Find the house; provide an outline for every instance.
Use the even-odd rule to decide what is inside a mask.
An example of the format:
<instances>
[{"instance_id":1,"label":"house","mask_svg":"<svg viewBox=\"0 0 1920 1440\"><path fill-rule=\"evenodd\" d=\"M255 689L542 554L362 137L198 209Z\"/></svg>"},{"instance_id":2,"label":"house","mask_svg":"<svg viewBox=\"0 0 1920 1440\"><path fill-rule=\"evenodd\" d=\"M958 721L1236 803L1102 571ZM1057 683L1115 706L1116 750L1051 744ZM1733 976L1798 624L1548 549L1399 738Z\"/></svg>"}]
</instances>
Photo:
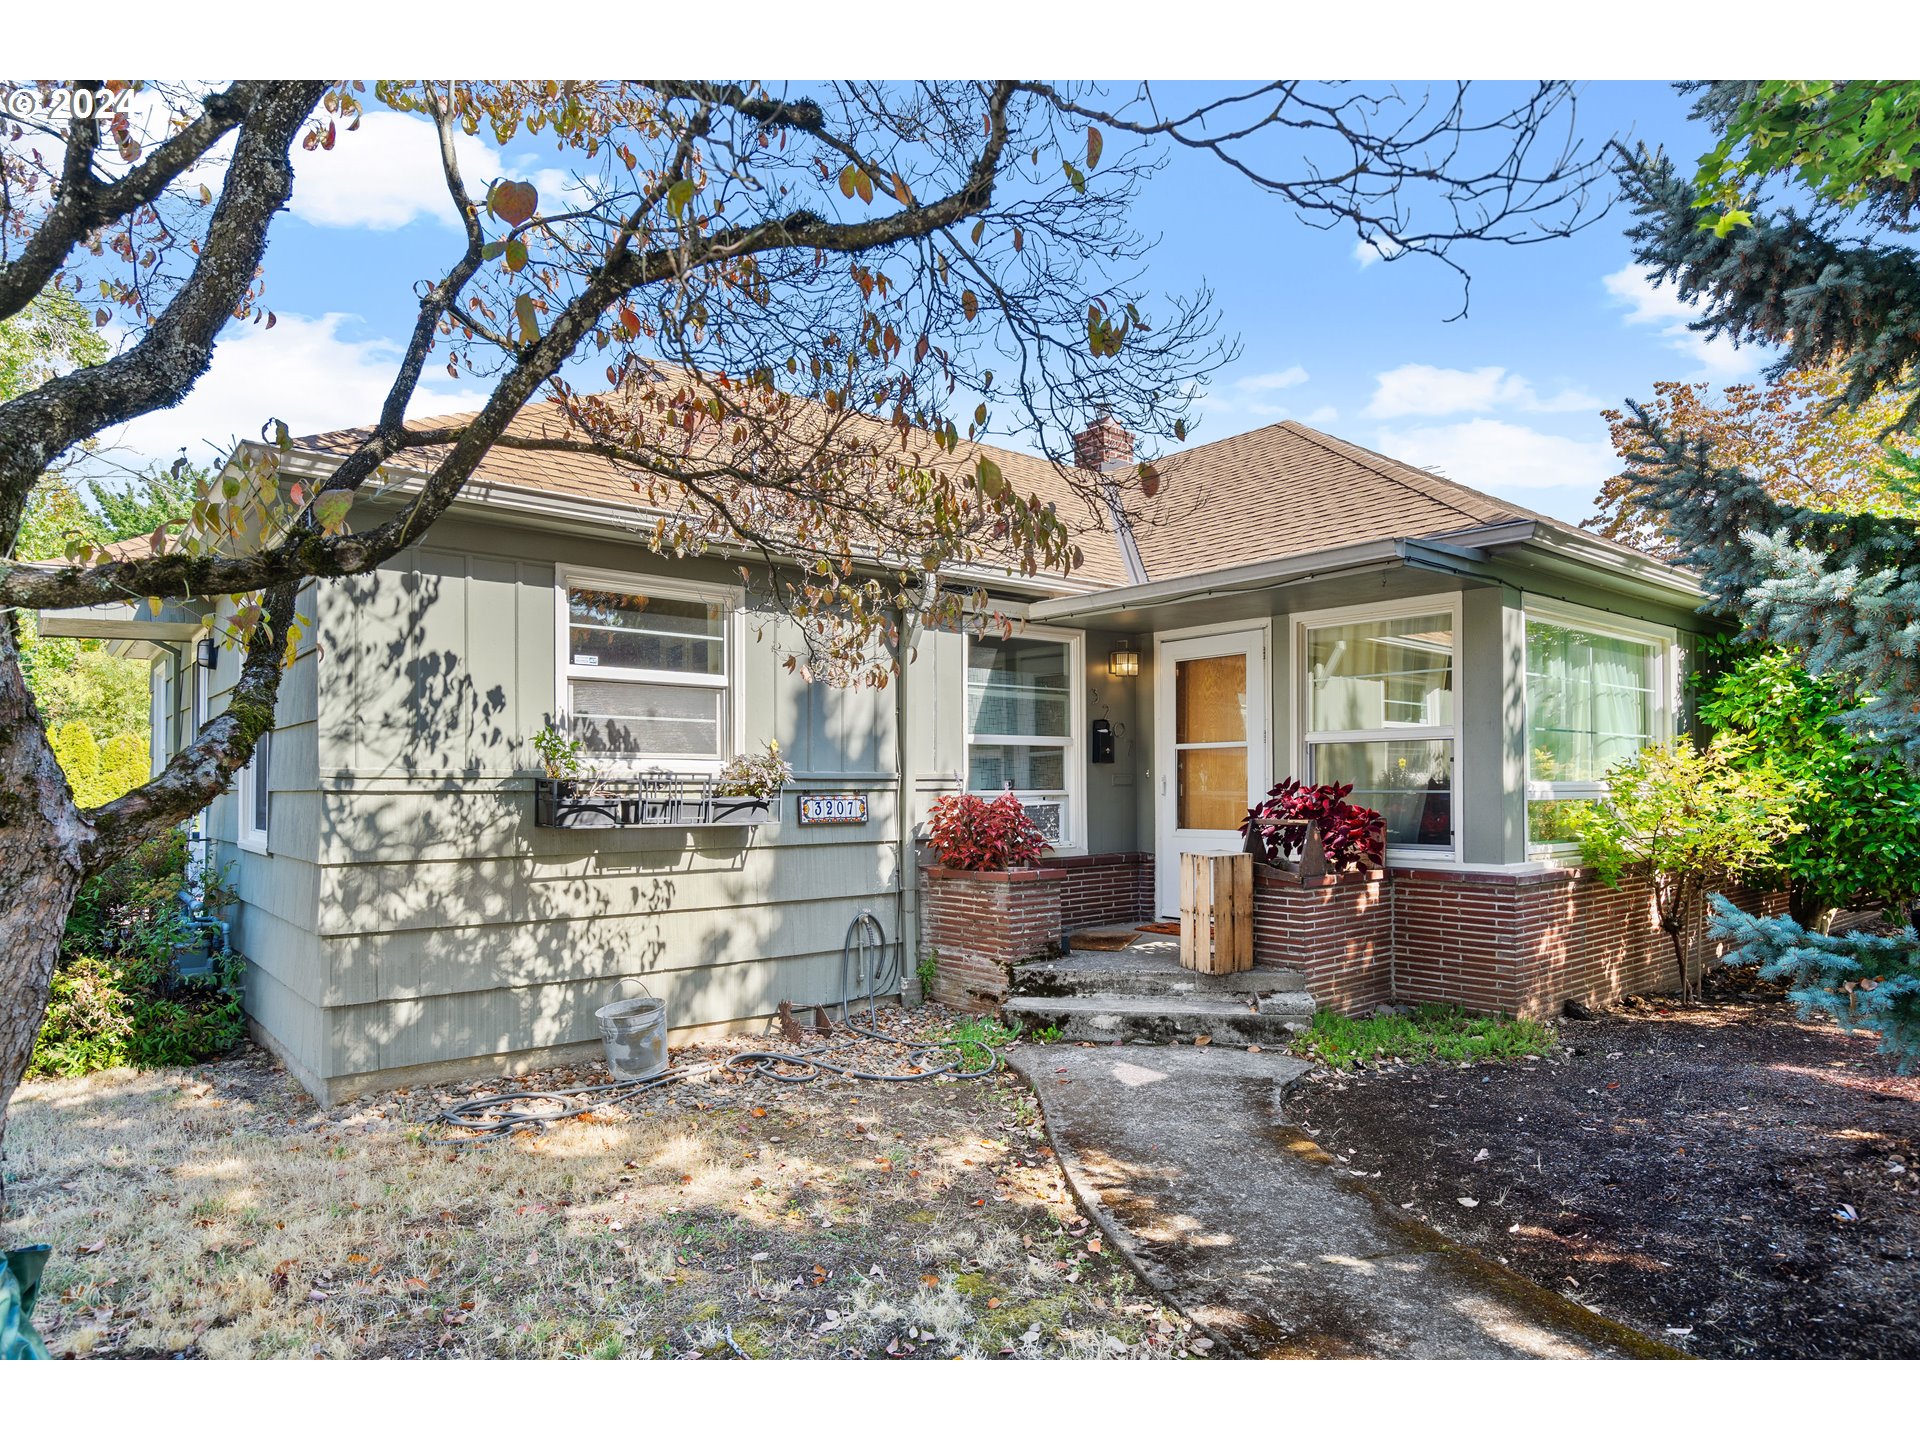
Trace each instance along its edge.
<instances>
[{"instance_id":1,"label":"house","mask_svg":"<svg viewBox=\"0 0 1920 1440\"><path fill-rule=\"evenodd\" d=\"M682 1035L838 997L848 926L863 909L880 921L894 975L907 987L930 950L941 998L985 1006L1004 993L1005 967L1082 926L1174 914L1175 855L1237 850L1246 807L1284 775L1343 781L1386 818L1388 870L1375 876L1260 876L1256 961L1305 973L1319 1003L1358 1010L1392 999L1450 999L1478 1009L1546 1014L1564 1002L1671 984L1671 958L1642 888L1609 889L1580 869L1559 824L1569 803L1598 794L1610 764L1688 727L1683 677L1709 621L1688 572L1292 421L1190 448L1161 463L1166 484L1136 525L1084 521L1085 566L1069 577L985 576L1004 610L1026 621L1010 637L924 634L901 682L878 691L814 685L777 663L784 621L752 614L728 559L665 560L642 544L632 486L593 457L497 450L428 538L368 576L307 589L300 651L283 684L276 728L205 825L240 897L233 917L254 1034L318 1095L553 1062L595 1043L593 1009L630 976L664 997ZM728 757L777 739L797 774L768 824L643 823L581 830L537 824L535 733L564 718L598 761L708 776ZM913 838L932 801L961 789L1019 794L1055 847L1043 869L984 882L922 867ZM114 633L153 656L156 765L223 703L235 658L195 643L200 618L173 606L153 626L49 615L50 633ZM359 437L350 431L303 438L281 464L290 479L322 476ZM1132 438L1103 420L1078 437L1078 463L1093 473L1131 464ZM1046 499L1067 489L1052 465L1002 450L994 454L1009 481Z\"/></svg>"}]
</instances>

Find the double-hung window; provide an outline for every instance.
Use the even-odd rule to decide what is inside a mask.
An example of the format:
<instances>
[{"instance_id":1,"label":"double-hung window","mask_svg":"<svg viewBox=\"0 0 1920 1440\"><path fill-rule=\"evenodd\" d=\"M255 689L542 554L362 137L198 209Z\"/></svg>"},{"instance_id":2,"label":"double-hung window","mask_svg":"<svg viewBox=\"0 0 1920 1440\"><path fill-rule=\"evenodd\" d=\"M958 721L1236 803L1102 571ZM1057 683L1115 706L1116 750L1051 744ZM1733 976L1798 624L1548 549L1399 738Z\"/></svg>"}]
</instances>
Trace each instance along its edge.
<instances>
[{"instance_id":1,"label":"double-hung window","mask_svg":"<svg viewBox=\"0 0 1920 1440\"><path fill-rule=\"evenodd\" d=\"M1384 817L1387 843L1398 851L1417 846L1447 852L1454 846L1455 703L1457 612L1446 600L1398 614L1309 617L1300 631L1306 775L1315 784L1351 784L1350 802L1373 809Z\"/></svg>"},{"instance_id":2,"label":"double-hung window","mask_svg":"<svg viewBox=\"0 0 1920 1440\"><path fill-rule=\"evenodd\" d=\"M1078 742L1078 637L1052 638L1028 632L1009 638L968 638L966 657L966 788L971 792L987 795L1010 792L1020 799L1039 830L1055 848L1075 846L1079 763Z\"/></svg>"},{"instance_id":3,"label":"double-hung window","mask_svg":"<svg viewBox=\"0 0 1920 1440\"><path fill-rule=\"evenodd\" d=\"M1528 600L1526 610L1526 718L1528 838L1535 848L1571 843L1578 838L1578 815L1586 803L1605 795L1607 770L1670 735L1669 678L1672 633L1599 614L1589 615Z\"/></svg>"},{"instance_id":4,"label":"double-hung window","mask_svg":"<svg viewBox=\"0 0 1920 1440\"><path fill-rule=\"evenodd\" d=\"M560 657L560 705L588 763L702 770L715 767L731 754L730 674L736 647L733 592L632 577L613 577L574 571L561 574Z\"/></svg>"}]
</instances>

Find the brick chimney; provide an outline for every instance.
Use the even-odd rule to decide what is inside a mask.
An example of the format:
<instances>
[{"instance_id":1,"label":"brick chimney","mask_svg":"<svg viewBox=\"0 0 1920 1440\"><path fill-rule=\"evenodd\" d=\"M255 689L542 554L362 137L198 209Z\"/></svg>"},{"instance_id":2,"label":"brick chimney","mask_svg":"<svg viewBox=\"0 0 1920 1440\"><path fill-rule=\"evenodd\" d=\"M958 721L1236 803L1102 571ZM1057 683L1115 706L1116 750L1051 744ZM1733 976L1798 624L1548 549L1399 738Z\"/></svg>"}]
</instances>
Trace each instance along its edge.
<instances>
[{"instance_id":1,"label":"brick chimney","mask_svg":"<svg viewBox=\"0 0 1920 1440\"><path fill-rule=\"evenodd\" d=\"M1087 429L1074 436L1075 462L1080 468L1103 473L1133 463L1135 437L1108 415L1102 414Z\"/></svg>"}]
</instances>

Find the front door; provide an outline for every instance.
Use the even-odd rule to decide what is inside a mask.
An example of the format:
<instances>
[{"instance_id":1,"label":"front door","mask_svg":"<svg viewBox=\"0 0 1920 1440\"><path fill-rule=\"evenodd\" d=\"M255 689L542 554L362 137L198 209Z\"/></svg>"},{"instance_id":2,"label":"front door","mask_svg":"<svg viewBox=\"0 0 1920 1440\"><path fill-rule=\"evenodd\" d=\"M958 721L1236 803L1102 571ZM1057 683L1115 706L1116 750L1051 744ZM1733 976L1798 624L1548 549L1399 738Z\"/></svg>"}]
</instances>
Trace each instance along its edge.
<instances>
[{"instance_id":1,"label":"front door","mask_svg":"<svg viewBox=\"0 0 1920 1440\"><path fill-rule=\"evenodd\" d=\"M1160 915L1171 917L1178 914L1178 855L1182 853L1234 853L1245 843L1239 829L1250 805L1268 791L1271 753L1267 714L1266 628L1162 641L1157 651L1155 720L1157 783L1156 893Z\"/></svg>"}]
</instances>

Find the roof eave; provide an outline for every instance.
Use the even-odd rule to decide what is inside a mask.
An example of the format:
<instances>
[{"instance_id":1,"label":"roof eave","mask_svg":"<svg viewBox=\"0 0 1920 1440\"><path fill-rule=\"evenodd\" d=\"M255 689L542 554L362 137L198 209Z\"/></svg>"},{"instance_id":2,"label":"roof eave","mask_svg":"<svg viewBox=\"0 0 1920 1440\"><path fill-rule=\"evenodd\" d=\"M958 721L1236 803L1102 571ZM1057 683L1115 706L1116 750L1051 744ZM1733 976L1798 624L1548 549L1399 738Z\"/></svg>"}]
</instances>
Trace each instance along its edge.
<instances>
[{"instance_id":1,"label":"roof eave","mask_svg":"<svg viewBox=\"0 0 1920 1440\"><path fill-rule=\"evenodd\" d=\"M456 504L459 508L503 509L534 517L603 529L610 516L651 522L663 513L648 507L565 495L549 490L520 486L477 474L467 481ZM989 566L952 566L943 572L955 579L1042 596L1101 593L1098 583L1061 577L1026 576ZM324 452L294 451L280 457L281 472L299 479L322 479L338 466L340 457ZM377 494L415 494L426 482L427 472L391 464L385 467L392 479ZM744 546L715 545L710 553L725 558L755 557L759 553ZM876 556L869 563L884 566L889 563Z\"/></svg>"},{"instance_id":2,"label":"roof eave","mask_svg":"<svg viewBox=\"0 0 1920 1440\"><path fill-rule=\"evenodd\" d=\"M1603 572L1606 586L1669 605L1699 608L1708 598L1696 573L1583 530L1559 523L1527 520L1502 523L1455 532L1431 540L1477 549L1489 555L1520 551L1533 563L1556 573L1592 580L1596 571Z\"/></svg>"}]
</instances>

